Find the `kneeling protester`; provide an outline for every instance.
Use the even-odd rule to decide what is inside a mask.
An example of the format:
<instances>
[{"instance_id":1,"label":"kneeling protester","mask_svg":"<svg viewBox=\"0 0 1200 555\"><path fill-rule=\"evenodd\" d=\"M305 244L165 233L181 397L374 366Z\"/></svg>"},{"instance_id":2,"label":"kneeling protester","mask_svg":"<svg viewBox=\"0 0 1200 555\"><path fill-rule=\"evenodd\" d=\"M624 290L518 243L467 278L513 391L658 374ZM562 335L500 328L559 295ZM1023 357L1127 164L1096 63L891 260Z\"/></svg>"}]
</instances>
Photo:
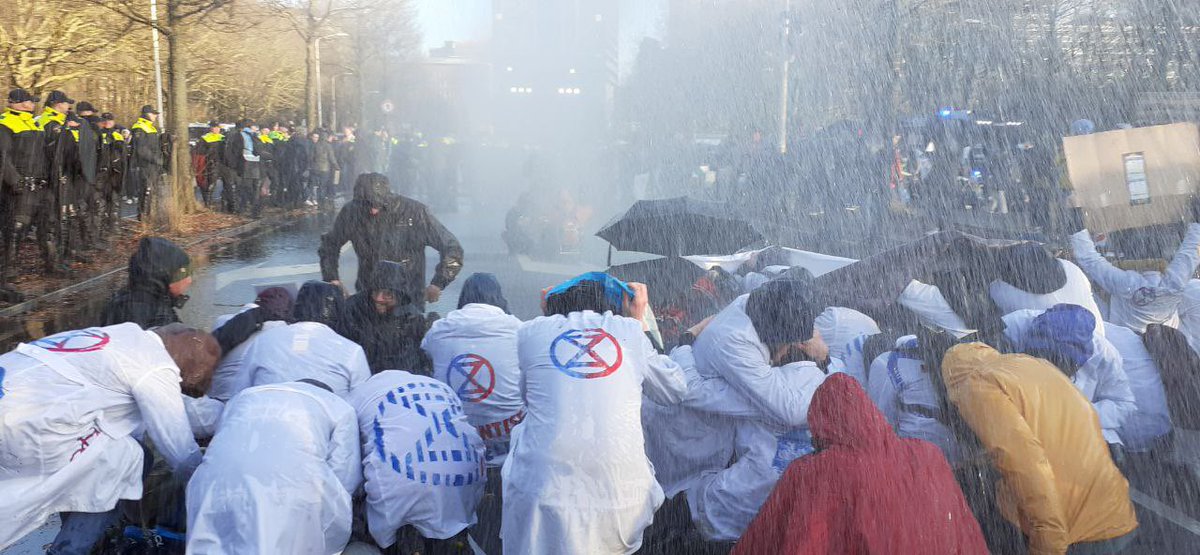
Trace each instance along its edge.
<instances>
[{"instance_id":1,"label":"kneeling protester","mask_svg":"<svg viewBox=\"0 0 1200 555\"><path fill-rule=\"evenodd\" d=\"M398 529L411 524L427 539L449 539L475 523L475 509L483 494L485 481L483 441L468 421L458 397L444 382L394 369L374 375L351 392L350 401L356 411L362 439L362 465L365 481L368 529L378 545L385 548L396 543Z\"/></svg>"},{"instance_id":2,"label":"kneeling protester","mask_svg":"<svg viewBox=\"0 0 1200 555\"><path fill-rule=\"evenodd\" d=\"M187 488L188 554L271 553L328 555L340 553L350 540L352 513L351 496L362 480L357 420L352 408L320 381L309 380L248 388L231 400L226 409L219 429Z\"/></svg>"}]
</instances>

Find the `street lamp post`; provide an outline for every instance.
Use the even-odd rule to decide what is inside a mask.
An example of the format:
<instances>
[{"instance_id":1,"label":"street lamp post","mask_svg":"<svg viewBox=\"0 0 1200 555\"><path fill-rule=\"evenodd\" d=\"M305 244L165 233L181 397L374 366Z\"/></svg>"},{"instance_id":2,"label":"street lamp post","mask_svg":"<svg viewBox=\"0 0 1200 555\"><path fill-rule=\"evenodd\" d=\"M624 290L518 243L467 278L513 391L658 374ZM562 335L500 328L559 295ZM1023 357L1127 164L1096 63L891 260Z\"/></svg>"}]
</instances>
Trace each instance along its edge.
<instances>
[{"instance_id":1,"label":"street lamp post","mask_svg":"<svg viewBox=\"0 0 1200 555\"><path fill-rule=\"evenodd\" d=\"M157 26L157 0L150 0L150 10L153 58L155 67L156 101L156 110L161 113L163 110L163 92L159 34Z\"/></svg>"},{"instance_id":2,"label":"street lamp post","mask_svg":"<svg viewBox=\"0 0 1200 555\"><path fill-rule=\"evenodd\" d=\"M777 148L780 153L786 153L788 141L789 97L789 85L791 54L790 40L791 28L791 0L785 0L785 5L783 17L782 42L782 60L778 122L778 141Z\"/></svg>"},{"instance_id":3,"label":"street lamp post","mask_svg":"<svg viewBox=\"0 0 1200 555\"><path fill-rule=\"evenodd\" d=\"M335 129L337 128L337 81L339 77L354 75L351 71L333 76L331 80L331 111L330 115L331 127Z\"/></svg>"},{"instance_id":4,"label":"street lamp post","mask_svg":"<svg viewBox=\"0 0 1200 555\"><path fill-rule=\"evenodd\" d=\"M348 36L348 33L340 32L318 37L314 40L315 50L315 75L317 94L317 128L323 127L322 87L321 74L320 46L320 42L324 39Z\"/></svg>"}]
</instances>

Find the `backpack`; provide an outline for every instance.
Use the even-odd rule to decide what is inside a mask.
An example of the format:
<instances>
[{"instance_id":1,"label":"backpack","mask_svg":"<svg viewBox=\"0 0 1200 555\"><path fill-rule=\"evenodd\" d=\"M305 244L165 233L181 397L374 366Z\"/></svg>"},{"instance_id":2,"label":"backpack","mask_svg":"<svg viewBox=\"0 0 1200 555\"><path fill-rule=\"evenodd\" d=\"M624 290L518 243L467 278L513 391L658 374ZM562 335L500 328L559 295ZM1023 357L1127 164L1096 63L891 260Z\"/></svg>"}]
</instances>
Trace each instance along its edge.
<instances>
[{"instance_id":1,"label":"backpack","mask_svg":"<svg viewBox=\"0 0 1200 555\"><path fill-rule=\"evenodd\" d=\"M1200 404L1194 402L1200 397L1200 357L1190 347L1184 334L1175 328L1159 324L1150 324L1142 336L1143 344L1160 369L1161 377L1167 396L1167 404L1174 423L1181 428L1192 429L1200 429Z\"/></svg>"}]
</instances>

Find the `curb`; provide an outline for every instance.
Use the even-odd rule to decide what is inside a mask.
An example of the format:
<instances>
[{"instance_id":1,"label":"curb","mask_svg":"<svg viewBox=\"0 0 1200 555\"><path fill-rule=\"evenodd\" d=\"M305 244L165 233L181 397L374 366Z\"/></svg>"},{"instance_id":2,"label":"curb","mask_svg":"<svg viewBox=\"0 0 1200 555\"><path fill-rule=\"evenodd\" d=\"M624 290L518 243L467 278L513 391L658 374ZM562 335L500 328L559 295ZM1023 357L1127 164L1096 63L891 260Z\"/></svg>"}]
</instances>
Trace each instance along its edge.
<instances>
[{"instance_id":1,"label":"curb","mask_svg":"<svg viewBox=\"0 0 1200 555\"><path fill-rule=\"evenodd\" d=\"M104 271L97 275L65 287L36 297L0 310L0 318L12 318L32 312L62 298L82 291L124 273L129 269L123 265ZM264 232L277 230L275 225L288 222L292 214L286 213L281 215L261 219L205 235L179 246L187 250L217 239L230 238L244 240Z\"/></svg>"}]
</instances>

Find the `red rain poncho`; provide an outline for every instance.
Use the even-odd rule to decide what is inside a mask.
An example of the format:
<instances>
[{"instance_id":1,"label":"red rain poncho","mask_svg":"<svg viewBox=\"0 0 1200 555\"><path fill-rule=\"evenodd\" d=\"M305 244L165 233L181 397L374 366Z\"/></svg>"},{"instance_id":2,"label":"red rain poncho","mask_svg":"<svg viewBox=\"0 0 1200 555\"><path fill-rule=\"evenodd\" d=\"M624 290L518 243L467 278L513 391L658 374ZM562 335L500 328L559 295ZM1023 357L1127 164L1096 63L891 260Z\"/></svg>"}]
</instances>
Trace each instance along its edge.
<instances>
[{"instance_id":1,"label":"red rain poncho","mask_svg":"<svg viewBox=\"0 0 1200 555\"><path fill-rule=\"evenodd\" d=\"M846 374L834 374L815 392L809 412L809 423L815 444L824 448L816 454L793 461L734 550L734 554L781 553L788 554L906 554L929 553L947 554L988 553L981 531L942 453L932 444L918 439L899 439L856 381Z\"/></svg>"}]
</instances>

